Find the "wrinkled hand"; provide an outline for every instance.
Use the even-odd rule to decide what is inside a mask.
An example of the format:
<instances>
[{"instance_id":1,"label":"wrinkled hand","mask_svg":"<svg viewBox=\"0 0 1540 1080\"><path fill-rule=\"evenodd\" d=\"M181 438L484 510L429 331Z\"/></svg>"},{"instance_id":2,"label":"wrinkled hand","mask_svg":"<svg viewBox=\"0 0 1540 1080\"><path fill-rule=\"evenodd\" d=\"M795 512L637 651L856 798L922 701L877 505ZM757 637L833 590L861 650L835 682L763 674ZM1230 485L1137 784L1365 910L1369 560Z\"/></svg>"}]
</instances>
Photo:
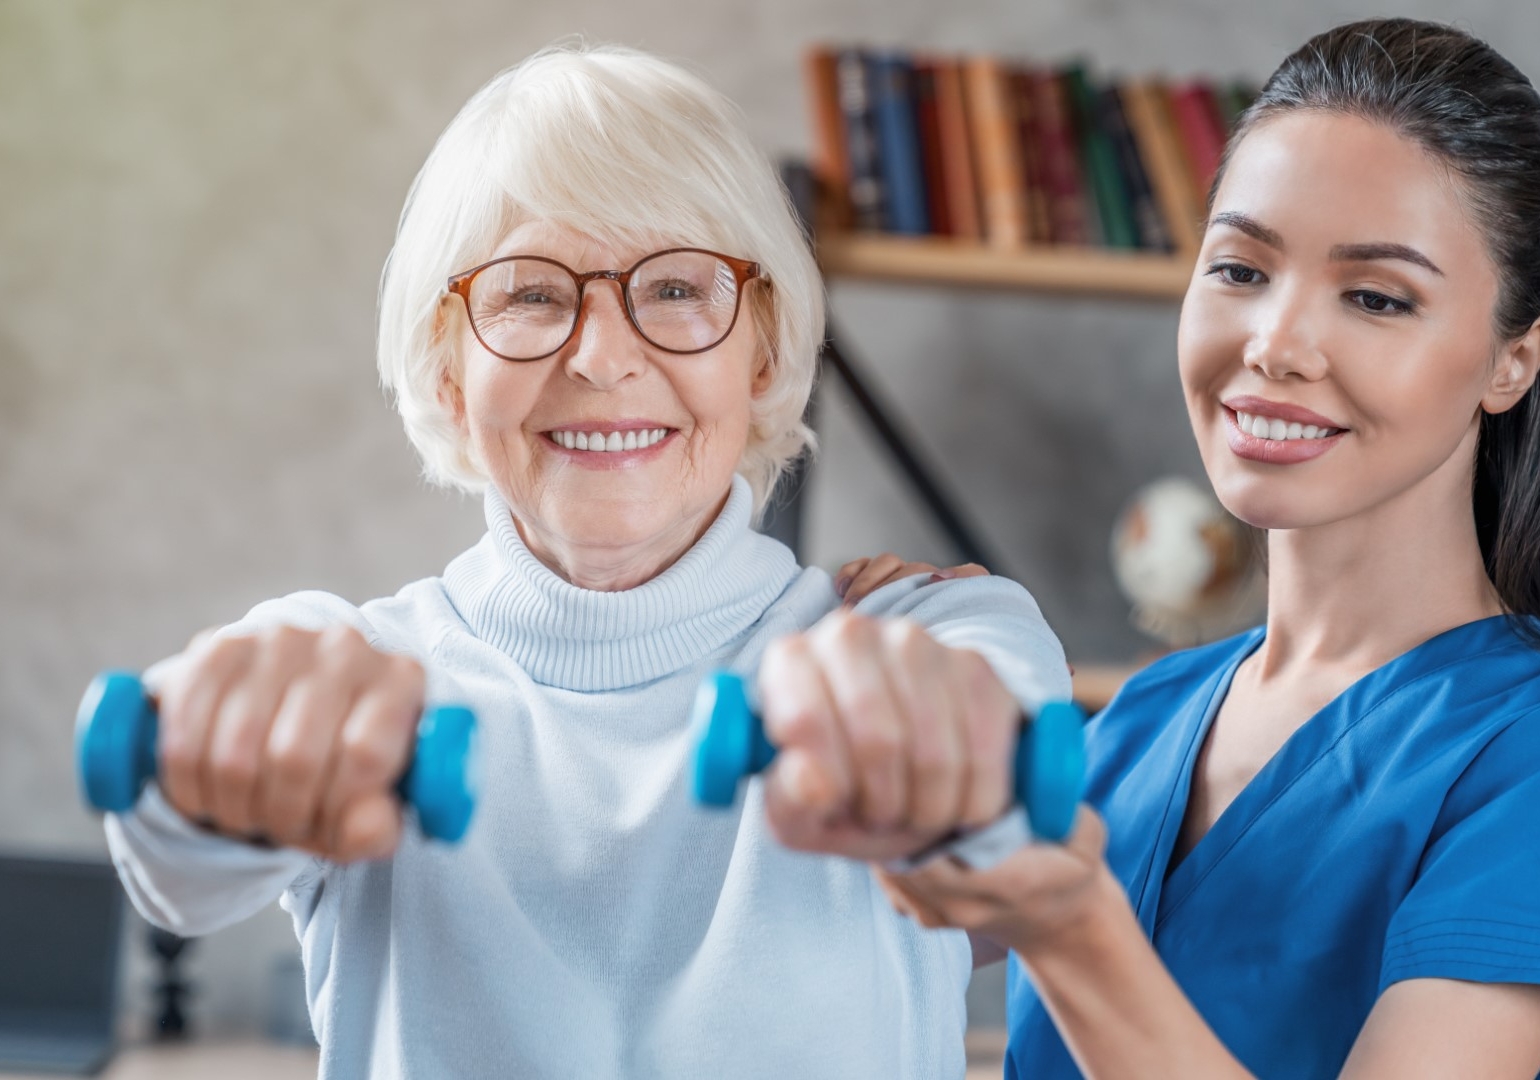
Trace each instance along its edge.
<instances>
[{"instance_id":1,"label":"wrinkled hand","mask_svg":"<svg viewBox=\"0 0 1540 1080\"><path fill-rule=\"evenodd\" d=\"M939 858L910 873L898 874L874 866L877 879L896 909L928 928L948 927L964 929L1023 953L1075 923L1097 899L1097 889L1111 878L1104 861L1106 830L1101 818L1087 806L1081 806L1072 833L1064 844L1032 843L988 871L974 871L949 858Z\"/></svg>"},{"instance_id":2,"label":"wrinkled hand","mask_svg":"<svg viewBox=\"0 0 1540 1080\"><path fill-rule=\"evenodd\" d=\"M171 805L189 819L234 837L304 849L339 862L390 855L400 841L401 811L392 789L410 760L425 689L424 669L414 660L374 649L353 627L337 626L318 632L282 626L246 637L198 637L159 673L154 689L159 706L159 786Z\"/></svg>"},{"instance_id":3,"label":"wrinkled hand","mask_svg":"<svg viewBox=\"0 0 1540 1080\"><path fill-rule=\"evenodd\" d=\"M768 649L759 671L758 690L767 735L780 751L766 778L765 795L770 826L782 843L797 849L879 860L907 855L956 829L979 827L997 818L1012 801L1013 749L1021 722L1019 705L979 654L940 645L916 623L901 619L875 619L839 609L806 632L779 639Z\"/></svg>"},{"instance_id":4,"label":"wrinkled hand","mask_svg":"<svg viewBox=\"0 0 1540 1080\"><path fill-rule=\"evenodd\" d=\"M842 565L835 575L836 591L846 606L852 606L879 588L899 579L922 574L931 575L935 581L988 575L988 571L978 564L970 563L943 569L925 562L907 562L895 554L885 553L875 557L855 559Z\"/></svg>"}]
</instances>

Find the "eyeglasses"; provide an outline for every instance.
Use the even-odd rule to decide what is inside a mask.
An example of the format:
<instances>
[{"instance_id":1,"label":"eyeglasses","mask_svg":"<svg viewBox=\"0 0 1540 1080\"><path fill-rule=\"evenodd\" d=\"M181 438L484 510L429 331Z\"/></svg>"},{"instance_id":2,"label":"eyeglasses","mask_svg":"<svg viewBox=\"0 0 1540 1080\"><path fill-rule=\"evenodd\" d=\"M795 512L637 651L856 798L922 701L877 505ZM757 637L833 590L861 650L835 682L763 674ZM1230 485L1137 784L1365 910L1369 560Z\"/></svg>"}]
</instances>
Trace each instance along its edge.
<instances>
[{"instance_id":1,"label":"eyeglasses","mask_svg":"<svg viewBox=\"0 0 1540 1080\"><path fill-rule=\"evenodd\" d=\"M745 283L762 275L759 264L700 249L675 248L648 255L627 270L609 270L580 273L552 259L522 255L499 258L451 277L446 288L463 299L476 339L493 354L510 361L535 361L551 356L567 344L577 328L586 284L599 278L618 282L629 322L646 342L669 353L688 354L704 352L723 342L735 324Z\"/></svg>"}]
</instances>

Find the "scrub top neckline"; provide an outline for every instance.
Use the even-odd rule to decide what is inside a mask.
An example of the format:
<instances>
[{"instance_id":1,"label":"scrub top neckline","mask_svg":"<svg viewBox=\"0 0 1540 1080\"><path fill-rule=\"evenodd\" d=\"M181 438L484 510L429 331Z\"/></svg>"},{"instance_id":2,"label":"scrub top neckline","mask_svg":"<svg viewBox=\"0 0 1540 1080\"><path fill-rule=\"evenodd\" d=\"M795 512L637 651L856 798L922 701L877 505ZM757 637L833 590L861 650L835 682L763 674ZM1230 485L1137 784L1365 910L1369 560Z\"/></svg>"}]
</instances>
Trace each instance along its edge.
<instances>
[{"instance_id":1,"label":"scrub top neckline","mask_svg":"<svg viewBox=\"0 0 1540 1080\"><path fill-rule=\"evenodd\" d=\"M1213 689L1201 708L1189 708L1173 719L1187 729L1178 779L1162 822L1138 906L1141 921L1153 935L1275 803L1280 799L1354 727L1373 712L1416 689L1448 664L1468 659L1475 653L1505 648L1514 640L1507 615L1496 615L1468 622L1440 632L1357 679L1299 726L1249 781L1186 855L1174 865L1169 864L1188 810L1197 758L1238 669L1265 641L1265 624L1236 639L1231 659L1216 672ZM1404 673L1413 666L1419 673L1409 680Z\"/></svg>"}]
</instances>

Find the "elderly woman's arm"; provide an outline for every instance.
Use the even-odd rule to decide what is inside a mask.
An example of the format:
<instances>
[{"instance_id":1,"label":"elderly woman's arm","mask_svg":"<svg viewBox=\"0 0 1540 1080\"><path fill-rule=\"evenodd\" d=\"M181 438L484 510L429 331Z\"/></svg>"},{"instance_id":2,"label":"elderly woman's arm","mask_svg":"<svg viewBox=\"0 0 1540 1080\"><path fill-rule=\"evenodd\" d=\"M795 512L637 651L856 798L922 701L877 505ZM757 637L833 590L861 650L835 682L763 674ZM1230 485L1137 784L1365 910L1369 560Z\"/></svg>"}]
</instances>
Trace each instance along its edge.
<instances>
[{"instance_id":1,"label":"elderly woman's arm","mask_svg":"<svg viewBox=\"0 0 1540 1080\"><path fill-rule=\"evenodd\" d=\"M399 812L388 792L397 763L406 756L424 693L423 671L416 663L379 648L362 613L339 598L322 593L304 593L260 605L240 622L199 640L145 674L161 713L159 777L130 812L106 818L108 846L133 904L149 921L185 936L202 935L243 920L307 879L318 878L327 863L386 853L400 833Z\"/></svg>"}]
</instances>

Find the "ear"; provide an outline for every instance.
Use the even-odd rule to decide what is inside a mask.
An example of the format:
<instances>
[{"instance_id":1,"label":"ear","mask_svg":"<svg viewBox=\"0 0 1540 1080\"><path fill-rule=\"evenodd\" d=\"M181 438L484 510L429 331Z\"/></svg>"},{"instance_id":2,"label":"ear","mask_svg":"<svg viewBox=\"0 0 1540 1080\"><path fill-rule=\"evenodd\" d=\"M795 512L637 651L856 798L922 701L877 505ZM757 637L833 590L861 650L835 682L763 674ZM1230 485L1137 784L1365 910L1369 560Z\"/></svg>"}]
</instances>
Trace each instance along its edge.
<instances>
[{"instance_id":1,"label":"ear","mask_svg":"<svg viewBox=\"0 0 1540 1080\"><path fill-rule=\"evenodd\" d=\"M751 383L751 396L756 398L762 396L769 388L773 380L774 372L774 364L768 350L760 349L756 358L756 368Z\"/></svg>"},{"instance_id":2,"label":"ear","mask_svg":"<svg viewBox=\"0 0 1540 1080\"><path fill-rule=\"evenodd\" d=\"M1499 351L1486 394L1481 399L1482 410L1489 413L1502 413L1516 405L1530 389L1540 371L1540 318L1522 336L1503 345Z\"/></svg>"},{"instance_id":3,"label":"ear","mask_svg":"<svg viewBox=\"0 0 1540 1080\"><path fill-rule=\"evenodd\" d=\"M454 346L445 339L451 332L446 308L441 303L433 322L433 344L437 347L450 349L451 359L439 373L439 404L449 409L455 425L464 435L465 427L465 390L461 387L457 373L460 366L454 354Z\"/></svg>"},{"instance_id":4,"label":"ear","mask_svg":"<svg viewBox=\"0 0 1540 1080\"><path fill-rule=\"evenodd\" d=\"M455 425L463 434L466 419L464 395L460 386L453 376L450 370L446 368L440 373L440 382L437 395L440 403L450 411Z\"/></svg>"}]
</instances>

